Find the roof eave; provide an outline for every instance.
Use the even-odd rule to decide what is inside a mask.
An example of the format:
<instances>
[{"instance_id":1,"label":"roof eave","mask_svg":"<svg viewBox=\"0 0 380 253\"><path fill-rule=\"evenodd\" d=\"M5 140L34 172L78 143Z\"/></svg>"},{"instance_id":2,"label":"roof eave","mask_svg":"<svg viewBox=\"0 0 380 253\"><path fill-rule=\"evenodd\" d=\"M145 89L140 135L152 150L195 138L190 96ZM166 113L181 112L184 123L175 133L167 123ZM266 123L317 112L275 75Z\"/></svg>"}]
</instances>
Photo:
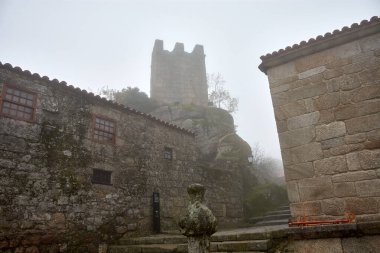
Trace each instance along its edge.
<instances>
[{"instance_id":1,"label":"roof eave","mask_svg":"<svg viewBox=\"0 0 380 253\"><path fill-rule=\"evenodd\" d=\"M273 55L269 57L265 57L262 62L258 67L260 70L266 74L268 69L278 66L302 57L312 54L334 47L375 34L380 32L380 23L376 22L370 24L339 34L325 38L322 40L316 41L310 44L307 44L299 48L288 51L278 55Z\"/></svg>"}]
</instances>

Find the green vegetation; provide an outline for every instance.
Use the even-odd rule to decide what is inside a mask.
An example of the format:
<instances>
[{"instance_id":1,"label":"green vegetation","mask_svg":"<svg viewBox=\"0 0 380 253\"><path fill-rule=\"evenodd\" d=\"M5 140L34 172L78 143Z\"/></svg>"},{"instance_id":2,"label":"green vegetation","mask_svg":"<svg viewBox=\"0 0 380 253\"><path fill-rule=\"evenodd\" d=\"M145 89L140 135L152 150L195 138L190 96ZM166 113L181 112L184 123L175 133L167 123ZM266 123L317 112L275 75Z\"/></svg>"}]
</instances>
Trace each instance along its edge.
<instances>
[{"instance_id":1,"label":"green vegetation","mask_svg":"<svg viewBox=\"0 0 380 253\"><path fill-rule=\"evenodd\" d=\"M57 173L52 173L57 179L65 193L70 195L74 195L81 189L86 189L90 186L84 175L78 177L78 169L87 167L91 160L91 156L87 150L82 145L83 138L82 131L77 131L80 133L77 140L72 134L67 134L66 131L62 130L60 125L56 123L50 122L48 123L44 123L41 139L47 151L47 164L49 168L55 170Z\"/></svg>"},{"instance_id":2,"label":"green vegetation","mask_svg":"<svg viewBox=\"0 0 380 253\"><path fill-rule=\"evenodd\" d=\"M199 106L198 106L191 104L180 104L175 103L174 106L180 106L181 109L187 112L197 111L195 110L199 109Z\"/></svg>"},{"instance_id":3,"label":"green vegetation","mask_svg":"<svg viewBox=\"0 0 380 253\"><path fill-rule=\"evenodd\" d=\"M263 215L266 212L277 208L281 206L289 203L286 190L282 187L272 183L268 183L266 184L262 184L254 187L249 191L246 194L244 201L245 201L246 217L251 217Z\"/></svg>"},{"instance_id":4,"label":"green vegetation","mask_svg":"<svg viewBox=\"0 0 380 253\"><path fill-rule=\"evenodd\" d=\"M110 89L108 87L104 87L100 90L100 94L104 96L108 99L143 112L148 113L152 111L158 107L158 104L153 100L149 98L147 94L141 91L136 87L128 87L125 89L120 90Z\"/></svg>"}]
</instances>

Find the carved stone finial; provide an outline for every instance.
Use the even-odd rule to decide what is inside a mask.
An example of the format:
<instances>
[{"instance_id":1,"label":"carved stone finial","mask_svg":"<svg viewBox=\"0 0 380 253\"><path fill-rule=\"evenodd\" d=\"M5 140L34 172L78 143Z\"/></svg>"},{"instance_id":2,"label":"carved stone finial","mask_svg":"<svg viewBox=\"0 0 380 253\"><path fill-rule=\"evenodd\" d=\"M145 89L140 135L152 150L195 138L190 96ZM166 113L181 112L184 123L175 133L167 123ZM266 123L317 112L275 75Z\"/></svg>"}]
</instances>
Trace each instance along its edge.
<instances>
[{"instance_id":1,"label":"carved stone finial","mask_svg":"<svg viewBox=\"0 0 380 253\"><path fill-rule=\"evenodd\" d=\"M191 184L187 189L187 191L190 197L190 203L192 204L198 201L201 203L205 200L204 199L205 189L203 185L199 184Z\"/></svg>"},{"instance_id":2,"label":"carved stone finial","mask_svg":"<svg viewBox=\"0 0 380 253\"><path fill-rule=\"evenodd\" d=\"M216 227L217 221L215 217L209 208L202 203L204 199L205 189L203 185L199 184L193 184L188 187L187 191L190 197L190 203L187 208L187 211L184 217L181 218L179 222L183 234L188 237L188 241L189 253L209 252L209 238L212 234L216 232Z\"/></svg>"}]
</instances>

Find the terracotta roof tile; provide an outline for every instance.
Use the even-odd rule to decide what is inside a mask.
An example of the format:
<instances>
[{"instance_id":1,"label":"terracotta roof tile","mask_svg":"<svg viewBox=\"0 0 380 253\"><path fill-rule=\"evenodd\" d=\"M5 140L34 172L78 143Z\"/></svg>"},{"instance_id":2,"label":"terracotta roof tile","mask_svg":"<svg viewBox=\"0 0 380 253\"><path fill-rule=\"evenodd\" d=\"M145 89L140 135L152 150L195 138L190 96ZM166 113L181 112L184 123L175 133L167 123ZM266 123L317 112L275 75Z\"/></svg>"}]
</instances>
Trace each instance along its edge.
<instances>
[{"instance_id":1,"label":"terracotta roof tile","mask_svg":"<svg viewBox=\"0 0 380 253\"><path fill-rule=\"evenodd\" d=\"M349 27L345 26L340 30L335 30L331 33L329 33L329 32L324 35L320 35L315 38L310 38L307 42L302 40L299 44L295 44L291 47L289 46L284 49L280 49L280 50L269 53L260 57L260 58L263 62L271 58L280 56L288 54L299 49L311 46L318 43L332 39L335 37L345 34L353 32L357 30L361 29L366 26L371 26L375 24L380 24L380 19L378 16L374 16L368 21L369 20L364 20L359 23L361 24L354 23Z\"/></svg>"},{"instance_id":2,"label":"terracotta roof tile","mask_svg":"<svg viewBox=\"0 0 380 253\"><path fill-rule=\"evenodd\" d=\"M114 107L124 111L131 112L135 114L154 121L171 128L182 131L193 136L195 135L195 133L187 129L180 127L179 126L162 120L150 114L145 113L137 110L133 108L111 101L87 91L71 85L67 85L66 81L60 81L56 79L51 80L46 76L41 76L37 73L32 73L28 70L23 70L17 66L13 67L11 64L7 63L4 64L0 61L0 68L6 69L32 78L46 82L50 85L58 85L63 88L74 91L76 93L90 97Z\"/></svg>"}]
</instances>

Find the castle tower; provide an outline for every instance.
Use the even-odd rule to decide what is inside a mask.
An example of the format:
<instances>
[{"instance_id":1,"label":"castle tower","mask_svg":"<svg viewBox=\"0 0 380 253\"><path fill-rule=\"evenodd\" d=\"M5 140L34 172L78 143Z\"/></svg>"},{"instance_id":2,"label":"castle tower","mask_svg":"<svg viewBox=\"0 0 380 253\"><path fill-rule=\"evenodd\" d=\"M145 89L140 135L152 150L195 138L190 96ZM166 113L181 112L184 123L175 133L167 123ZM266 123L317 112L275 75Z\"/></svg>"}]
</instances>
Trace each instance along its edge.
<instances>
[{"instance_id":1,"label":"castle tower","mask_svg":"<svg viewBox=\"0 0 380 253\"><path fill-rule=\"evenodd\" d=\"M196 45L191 53L184 52L184 45L177 42L172 52L163 49L163 40L156 40L154 46L152 54L150 88L150 93L151 97L160 103L167 104L178 102L182 104L193 104L203 106L208 106L208 97L204 50L202 45Z\"/></svg>"}]
</instances>

